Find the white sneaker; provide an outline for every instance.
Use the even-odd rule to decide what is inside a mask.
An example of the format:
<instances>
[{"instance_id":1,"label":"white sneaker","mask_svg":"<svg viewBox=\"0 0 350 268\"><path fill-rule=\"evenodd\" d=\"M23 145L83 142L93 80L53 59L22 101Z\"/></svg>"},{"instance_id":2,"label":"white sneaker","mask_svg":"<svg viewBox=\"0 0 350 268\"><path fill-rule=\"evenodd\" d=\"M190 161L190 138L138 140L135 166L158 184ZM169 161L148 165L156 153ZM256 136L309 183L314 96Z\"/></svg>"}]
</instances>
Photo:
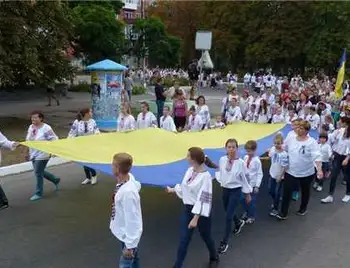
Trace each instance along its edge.
<instances>
[{"instance_id":1,"label":"white sneaker","mask_svg":"<svg viewBox=\"0 0 350 268\"><path fill-rule=\"evenodd\" d=\"M333 203L334 199L333 200L333 196L329 195L330 196L325 197L327 198L321 199L321 202L326 204L327 203Z\"/></svg>"},{"instance_id":2,"label":"white sneaker","mask_svg":"<svg viewBox=\"0 0 350 268\"><path fill-rule=\"evenodd\" d=\"M81 184L84 185L92 183L91 182L91 180L86 178Z\"/></svg>"},{"instance_id":3,"label":"white sneaker","mask_svg":"<svg viewBox=\"0 0 350 268\"><path fill-rule=\"evenodd\" d=\"M316 190L317 192L321 192L323 189L323 187L321 186L317 186Z\"/></svg>"},{"instance_id":4,"label":"white sneaker","mask_svg":"<svg viewBox=\"0 0 350 268\"><path fill-rule=\"evenodd\" d=\"M318 183L316 182L314 182L313 187L315 190L318 186Z\"/></svg>"},{"instance_id":5,"label":"white sneaker","mask_svg":"<svg viewBox=\"0 0 350 268\"><path fill-rule=\"evenodd\" d=\"M97 176L93 176L95 177L92 177L91 182L92 186L93 185L97 184Z\"/></svg>"},{"instance_id":6,"label":"white sneaker","mask_svg":"<svg viewBox=\"0 0 350 268\"><path fill-rule=\"evenodd\" d=\"M342 202L347 203L350 201L350 195L345 195L342 200Z\"/></svg>"}]
</instances>

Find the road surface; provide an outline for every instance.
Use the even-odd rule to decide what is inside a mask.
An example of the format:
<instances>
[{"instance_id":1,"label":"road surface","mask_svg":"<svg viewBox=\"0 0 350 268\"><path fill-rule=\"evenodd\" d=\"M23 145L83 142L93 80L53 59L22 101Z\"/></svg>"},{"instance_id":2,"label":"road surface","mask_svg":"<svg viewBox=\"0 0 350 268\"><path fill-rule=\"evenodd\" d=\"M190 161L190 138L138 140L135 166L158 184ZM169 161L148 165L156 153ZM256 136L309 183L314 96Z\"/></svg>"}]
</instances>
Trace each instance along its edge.
<instances>
[{"instance_id":1,"label":"road surface","mask_svg":"<svg viewBox=\"0 0 350 268\"><path fill-rule=\"evenodd\" d=\"M46 197L38 202L30 202L29 198L33 192L35 182L31 173L2 178L2 184L11 202L11 208L0 212L0 268L101 268L116 267L120 252L120 246L109 230L111 195L114 188L114 180L101 174L98 186L80 186L83 175L82 168L72 163L62 166L52 168L53 172L62 178L61 190L56 193L52 191L53 187L49 184L45 185ZM245 268L350 268L350 236L348 232L350 220L350 206L339 202L344 189L340 184L337 189L336 203L332 205L321 205L319 201L326 194L313 192L308 214L304 217L295 216L293 212L287 221L278 222L266 214L270 202L266 192L266 180L258 201L258 216L255 225L245 227L239 237L233 237L228 252L222 256L219 267L224 268L240 267ZM179 237L179 218L182 205L176 197L167 194L161 188L143 187L141 194L144 220L144 233L140 246L140 256L143 268L170 268L174 260ZM196 268L207 267L207 252L197 233L193 238L184 268ZM213 214L213 235L218 244L223 230L224 216L220 196L220 189L216 185L214 193ZM294 205L291 211L296 211L298 206Z\"/></svg>"}]
</instances>

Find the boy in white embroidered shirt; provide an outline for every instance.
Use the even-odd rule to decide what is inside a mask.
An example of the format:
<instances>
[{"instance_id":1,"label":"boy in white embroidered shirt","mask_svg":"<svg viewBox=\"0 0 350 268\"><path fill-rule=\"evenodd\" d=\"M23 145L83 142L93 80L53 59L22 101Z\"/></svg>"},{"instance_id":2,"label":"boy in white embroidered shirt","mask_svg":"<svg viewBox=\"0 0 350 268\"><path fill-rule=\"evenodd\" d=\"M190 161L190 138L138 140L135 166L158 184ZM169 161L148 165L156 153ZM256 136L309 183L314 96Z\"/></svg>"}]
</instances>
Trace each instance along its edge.
<instances>
[{"instance_id":1,"label":"boy in white embroidered shirt","mask_svg":"<svg viewBox=\"0 0 350 268\"><path fill-rule=\"evenodd\" d=\"M175 124L173 119L170 115L170 110L169 106L165 106L163 109L163 115L160 119L160 128L164 129L165 130L173 132L177 132Z\"/></svg>"},{"instance_id":2,"label":"boy in white embroidered shirt","mask_svg":"<svg viewBox=\"0 0 350 268\"><path fill-rule=\"evenodd\" d=\"M120 258L119 267L128 268L139 267L138 246L143 230L143 225L141 208L139 192L141 188L141 184L137 181L130 172L133 160L130 154L124 153L118 153L113 157L112 169L113 173L116 177L117 183L113 197L111 221L110 222L110 229L113 234L122 244L122 254Z\"/></svg>"},{"instance_id":3,"label":"boy in white embroidered shirt","mask_svg":"<svg viewBox=\"0 0 350 268\"><path fill-rule=\"evenodd\" d=\"M197 131L201 131L203 127L202 117L197 114L195 106L191 106L191 107L189 110L190 115L188 121L187 130L193 132Z\"/></svg>"},{"instance_id":4,"label":"boy in white embroidered shirt","mask_svg":"<svg viewBox=\"0 0 350 268\"><path fill-rule=\"evenodd\" d=\"M245 145L246 155L244 159L247 174L246 175L248 181L250 185L253 189L251 196L251 201L248 205L243 199L242 202L245 212L243 216L243 220L245 220L246 224L253 224L255 220L256 208L256 200L262 180L263 176L262 165L260 159L256 154L257 146L257 142L253 140L249 140Z\"/></svg>"},{"instance_id":5,"label":"boy in white embroidered shirt","mask_svg":"<svg viewBox=\"0 0 350 268\"><path fill-rule=\"evenodd\" d=\"M324 178L320 179L316 178L313 188L320 193L323 189L323 185L324 179L328 178L330 174L330 160L332 156L332 149L329 143L328 142L328 134L325 132L321 132L319 136L319 146L321 154L322 165L322 169L324 176Z\"/></svg>"},{"instance_id":6,"label":"boy in white embroidered shirt","mask_svg":"<svg viewBox=\"0 0 350 268\"><path fill-rule=\"evenodd\" d=\"M211 128L216 129L225 128L225 124L222 122L222 118L221 116L217 116L216 119L215 125L213 126L211 126Z\"/></svg>"},{"instance_id":7,"label":"boy in white embroidered shirt","mask_svg":"<svg viewBox=\"0 0 350 268\"><path fill-rule=\"evenodd\" d=\"M288 156L287 152L283 148L283 137L281 133L278 133L274 138L274 146L269 150L268 154L271 159L271 163L270 170L269 193L272 198L273 204L272 202L271 210L269 214L271 216L277 216L279 208L280 201L282 194L282 184L284 176L285 171L288 165Z\"/></svg>"}]
</instances>

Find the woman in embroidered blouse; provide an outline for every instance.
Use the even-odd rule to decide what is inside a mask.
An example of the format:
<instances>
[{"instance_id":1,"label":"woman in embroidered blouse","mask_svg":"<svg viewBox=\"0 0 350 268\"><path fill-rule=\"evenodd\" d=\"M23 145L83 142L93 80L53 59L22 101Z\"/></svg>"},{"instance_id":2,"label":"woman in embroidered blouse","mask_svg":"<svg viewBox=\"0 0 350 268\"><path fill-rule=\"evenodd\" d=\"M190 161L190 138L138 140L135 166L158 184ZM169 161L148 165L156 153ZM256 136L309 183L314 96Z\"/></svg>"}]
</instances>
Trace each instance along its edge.
<instances>
[{"instance_id":1,"label":"woman in embroidered blouse","mask_svg":"<svg viewBox=\"0 0 350 268\"><path fill-rule=\"evenodd\" d=\"M54 184L57 191L60 182L60 178L45 170L46 167L51 155L31 148L30 147L28 157L27 155L28 160L32 161L33 166L36 179L36 191L34 195L30 199L31 201L35 201L43 198L43 180L44 178L48 180ZM44 123L44 114L39 111L35 111L31 113L31 118L32 124L29 126L26 138L26 141L53 141L58 139L57 135L56 135L52 129L48 124Z\"/></svg>"},{"instance_id":2,"label":"woman in embroidered blouse","mask_svg":"<svg viewBox=\"0 0 350 268\"><path fill-rule=\"evenodd\" d=\"M118 120L117 131L120 132L131 131L135 129L135 119L131 113L131 108L129 103L125 103L122 108Z\"/></svg>"},{"instance_id":3,"label":"woman in embroidered blouse","mask_svg":"<svg viewBox=\"0 0 350 268\"><path fill-rule=\"evenodd\" d=\"M245 194L246 200L249 203L251 199L250 193L252 192L252 188L249 184L246 177L246 170L243 159L238 158L237 154L238 144L237 140L233 139L228 139L225 144L227 155L220 158L218 171L215 174L216 179L220 184L222 188L222 197L225 213L226 211L226 221L223 238L221 241L218 252L222 254L226 252L228 248L228 241L232 231L236 234L240 232L245 223L244 221L239 219L235 214L237 207L240 203L242 191ZM232 223L236 224L234 230L233 228Z\"/></svg>"},{"instance_id":4,"label":"woman in embroidered blouse","mask_svg":"<svg viewBox=\"0 0 350 268\"><path fill-rule=\"evenodd\" d=\"M182 268L187 252L187 251L194 229L198 226L199 232L209 251L210 259L210 263L218 262L218 256L215 247L214 241L211 234L211 218L212 196L212 178L210 174L203 165L205 165L211 168L217 168L217 166L206 157L202 149L197 147L191 147L188 151L187 159L191 167L186 172L181 184L177 184L174 188L169 187L165 188L168 193L175 193L183 202L185 206L182 216L181 225L181 232L180 243L178 248L177 257L174 268Z\"/></svg>"},{"instance_id":5,"label":"woman in embroidered blouse","mask_svg":"<svg viewBox=\"0 0 350 268\"><path fill-rule=\"evenodd\" d=\"M139 129L143 129L147 128L156 127L158 126L157 119L153 113L149 111L149 104L146 102L142 102L141 105L141 112L138 114L136 124L136 128Z\"/></svg>"},{"instance_id":6,"label":"woman in embroidered blouse","mask_svg":"<svg viewBox=\"0 0 350 268\"><path fill-rule=\"evenodd\" d=\"M208 106L205 104L205 100L204 96L199 96L196 101L197 107L197 114L201 117L203 125L202 128L202 130L208 128L210 123L210 114Z\"/></svg>"},{"instance_id":7,"label":"woman in embroidered blouse","mask_svg":"<svg viewBox=\"0 0 350 268\"><path fill-rule=\"evenodd\" d=\"M92 110L89 108L84 108L78 113L77 118L73 123L70 131L67 138L71 138L81 136L85 136L99 134L100 132L94 119L92 119ZM93 185L97 183L97 174L95 170L91 168L84 166L84 170L86 177L83 181L82 183L83 185L90 184L90 183Z\"/></svg>"},{"instance_id":8,"label":"woman in embroidered blouse","mask_svg":"<svg viewBox=\"0 0 350 268\"><path fill-rule=\"evenodd\" d=\"M267 102L265 99L262 99L260 102L260 104L258 112L256 116L257 118L257 123L268 123L271 118L270 112L268 107Z\"/></svg>"}]
</instances>

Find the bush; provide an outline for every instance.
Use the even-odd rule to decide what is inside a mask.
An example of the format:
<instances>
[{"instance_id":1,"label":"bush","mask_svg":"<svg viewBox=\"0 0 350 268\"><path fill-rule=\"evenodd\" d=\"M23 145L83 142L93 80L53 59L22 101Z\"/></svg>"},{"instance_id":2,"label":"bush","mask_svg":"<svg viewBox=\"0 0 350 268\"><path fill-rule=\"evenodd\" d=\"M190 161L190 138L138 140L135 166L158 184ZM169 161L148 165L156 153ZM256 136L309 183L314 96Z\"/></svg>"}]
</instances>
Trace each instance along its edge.
<instances>
[{"instance_id":1,"label":"bush","mask_svg":"<svg viewBox=\"0 0 350 268\"><path fill-rule=\"evenodd\" d=\"M185 78L177 78L167 77L163 79L163 83L164 87L169 88L175 85L175 83L179 84L179 86L189 86L189 80Z\"/></svg>"},{"instance_id":2,"label":"bush","mask_svg":"<svg viewBox=\"0 0 350 268\"><path fill-rule=\"evenodd\" d=\"M75 92L90 92L91 90L91 85L88 83L86 82L82 82L76 85L71 86L70 91Z\"/></svg>"},{"instance_id":3,"label":"bush","mask_svg":"<svg viewBox=\"0 0 350 268\"><path fill-rule=\"evenodd\" d=\"M134 86L132 90L132 94L135 95L141 95L146 93L146 88L142 86Z\"/></svg>"}]
</instances>

